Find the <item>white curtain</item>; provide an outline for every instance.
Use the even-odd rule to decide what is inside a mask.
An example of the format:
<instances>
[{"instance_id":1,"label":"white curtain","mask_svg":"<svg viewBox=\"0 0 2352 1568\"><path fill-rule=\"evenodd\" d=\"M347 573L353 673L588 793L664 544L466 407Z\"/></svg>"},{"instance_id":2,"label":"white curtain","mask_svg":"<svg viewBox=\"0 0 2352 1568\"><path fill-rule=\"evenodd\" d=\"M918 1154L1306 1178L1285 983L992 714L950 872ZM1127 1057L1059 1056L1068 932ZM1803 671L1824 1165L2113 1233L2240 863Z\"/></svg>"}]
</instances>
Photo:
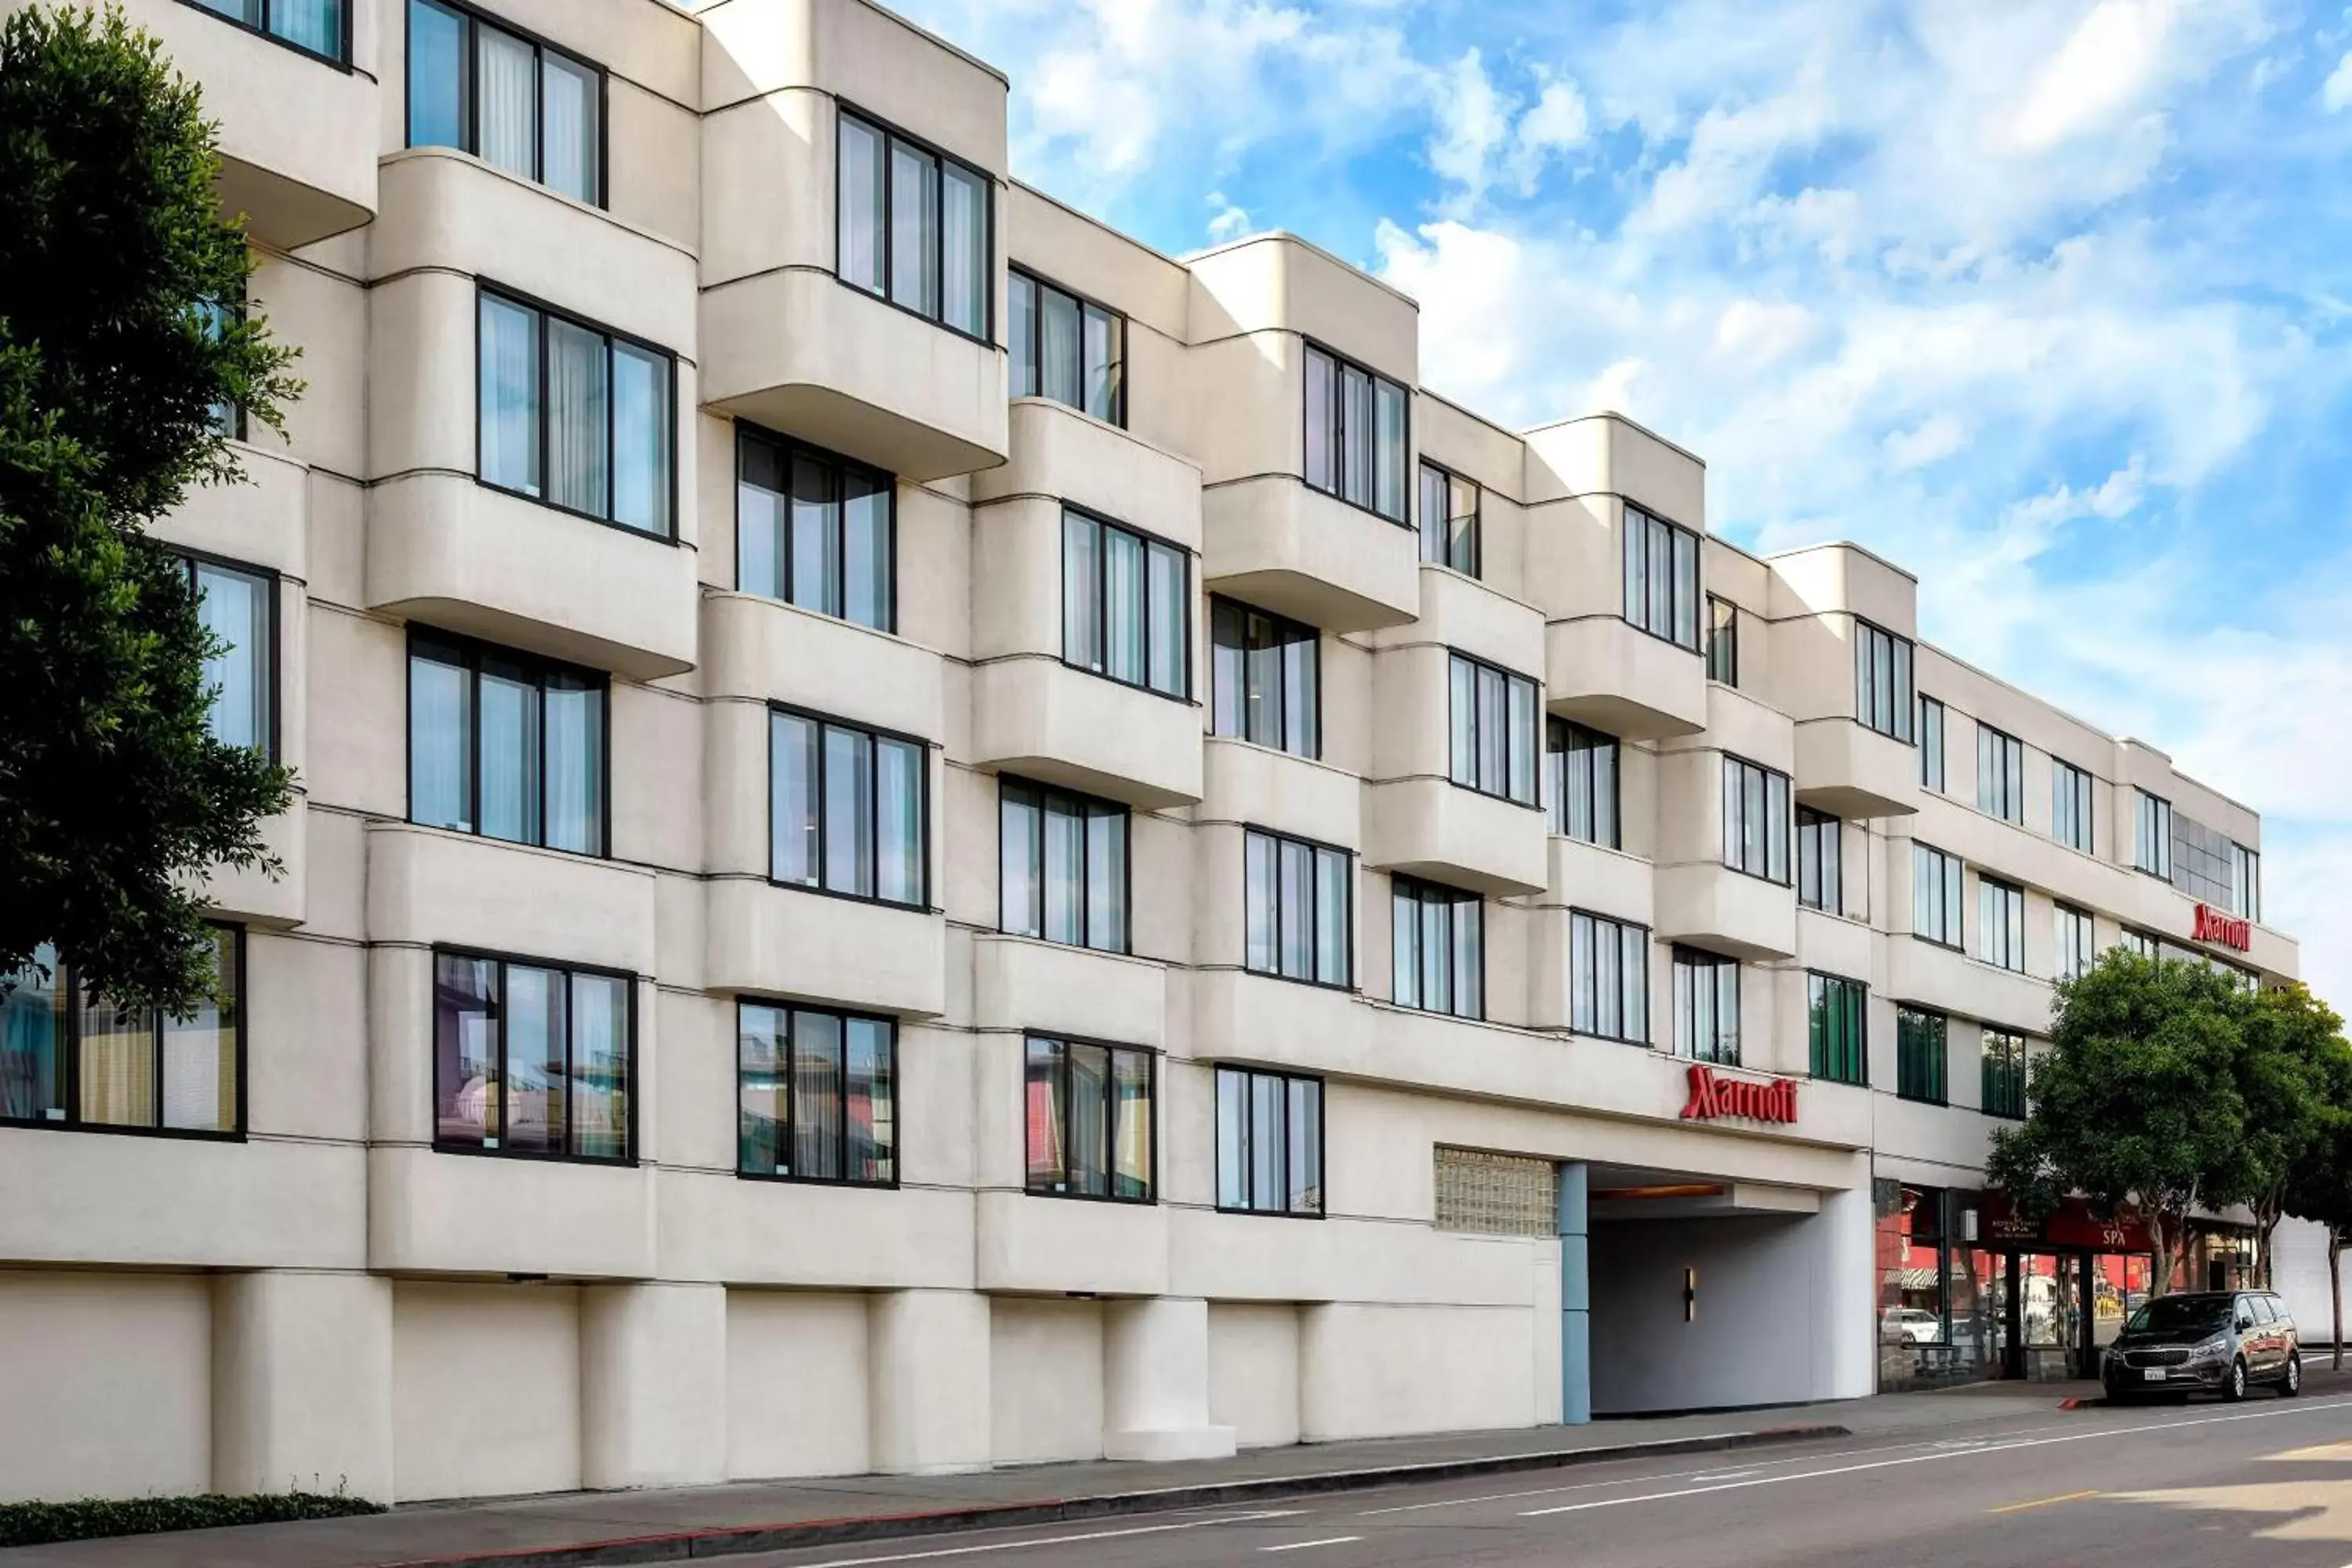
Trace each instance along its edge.
<instances>
[{"instance_id":1,"label":"white curtain","mask_svg":"<svg viewBox=\"0 0 2352 1568\"><path fill-rule=\"evenodd\" d=\"M478 154L485 162L527 178L535 178L535 58L531 45L485 25L478 25L476 78Z\"/></svg>"},{"instance_id":2,"label":"white curtain","mask_svg":"<svg viewBox=\"0 0 2352 1568\"><path fill-rule=\"evenodd\" d=\"M344 58L344 41L341 36L341 0L271 0L269 29L288 40L320 55L338 59Z\"/></svg>"},{"instance_id":3,"label":"white curtain","mask_svg":"<svg viewBox=\"0 0 2352 1568\"><path fill-rule=\"evenodd\" d=\"M547 816L546 839L549 847L594 855L603 852L603 690L576 678L559 676L552 679L545 698L545 724Z\"/></svg>"},{"instance_id":4,"label":"white curtain","mask_svg":"<svg viewBox=\"0 0 2352 1568\"><path fill-rule=\"evenodd\" d=\"M614 452L613 521L656 534L668 533L671 488L669 457L670 430L669 363L666 358L617 342L614 346Z\"/></svg>"},{"instance_id":5,"label":"white curtain","mask_svg":"<svg viewBox=\"0 0 2352 1568\"><path fill-rule=\"evenodd\" d=\"M558 192L591 205L598 201L598 95L596 76L587 68L551 51L544 54L542 78L543 184Z\"/></svg>"},{"instance_id":6,"label":"white curtain","mask_svg":"<svg viewBox=\"0 0 2352 1568\"><path fill-rule=\"evenodd\" d=\"M225 645L221 652L205 661L205 680L215 690L208 718L213 735L226 745L252 748L266 747L269 738L269 606L268 580L201 563L195 569L202 623Z\"/></svg>"},{"instance_id":7,"label":"white curtain","mask_svg":"<svg viewBox=\"0 0 2352 1568\"><path fill-rule=\"evenodd\" d=\"M534 496L541 493L537 434L539 316L531 310L487 294L481 298L479 319L479 476L484 481Z\"/></svg>"},{"instance_id":8,"label":"white curtain","mask_svg":"<svg viewBox=\"0 0 2352 1568\"><path fill-rule=\"evenodd\" d=\"M558 504L599 516L607 515L607 447L611 426L607 397L608 349L602 335L552 318L548 322L548 498Z\"/></svg>"}]
</instances>

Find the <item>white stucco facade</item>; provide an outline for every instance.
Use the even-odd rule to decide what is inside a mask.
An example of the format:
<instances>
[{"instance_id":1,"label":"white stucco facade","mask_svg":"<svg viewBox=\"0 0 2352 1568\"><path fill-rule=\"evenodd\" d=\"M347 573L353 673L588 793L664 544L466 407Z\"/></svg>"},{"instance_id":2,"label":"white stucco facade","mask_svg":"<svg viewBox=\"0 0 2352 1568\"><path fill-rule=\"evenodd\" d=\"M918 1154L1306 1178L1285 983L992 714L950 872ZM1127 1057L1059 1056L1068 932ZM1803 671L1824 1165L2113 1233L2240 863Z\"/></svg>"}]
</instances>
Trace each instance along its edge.
<instances>
[{"instance_id":1,"label":"white stucco facade","mask_svg":"<svg viewBox=\"0 0 2352 1568\"><path fill-rule=\"evenodd\" d=\"M303 400L238 450L251 483L197 496L157 532L273 584L276 750L299 774L295 810L270 828L287 875L218 879L216 913L242 931L240 1114L227 1137L148 1136L65 1114L1 1127L0 1283L0 1499L324 1485L391 1500L1228 1451L1238 1446L1559 1422L1564 1403L1562 1247L1530 1173L1570 1162L1591 1173L1590 1390L1604 1414L1865 1394L1879 1375L1884 1191L1982 1187L1985 1032L2046 1033L2061 904L2089 914L2096 947L2158 938L2283 980L2296 946L2253 917L2243 951L2193 941L2200 888L2136 867L2140 797L2250 852L2261 822L2169 763L1916 641L1914 579L1846 544L1761 560L1708 533L1702 458L1607 411L1517 434L1418 389L1416 303L1308 245L1276 234L1171 260L1009 178L1003 76L862 0L484 0L467 15L601 70L601 189L580 201L458 147L412 146L406 0L351 0L347 69L180 0L125 0L205 91L259 261L248 306L302 353ZM481 306L487 288L666 359L668 528L638 531L483 482ZM592 679L604 692L600 853L435 825L417 806L413 639L437 634ZM449 1086L449 954L617 981L625 1041L616 1158L499 1158ZM838 278L838 119L845 108L985 178L985 331L960 332ZM778 713L917 743L919 897L831 896L778 877ZM866 1022L889 1040L887 1125L870 1084L845 1124L887 1141L887 1180L750 1179L746 1008ZM885 626L789 603L748 581L742 428L847 475L881 474L894 511ZM1096 946L1020 934L1005 911L1007 790L1069 791L1126 824L1120 938ZM1108 679L1071 656L1071 509L1171 551L1182 609L1168 692ZM1536 794L1460 784L1457 657L1533 685L1502 758L1570 721L1615 743L1615 828L1576 831ZM1135 1202L1041 1192L1034 1039L1129 1048L1150 1075L1108 1142L1137 1154ZM1220 1178L1219 1068L1319 1085L1311 1216L1237 1211ZM1318 669L1313 754L1217 731L1217 602L1303 625ZM1118 418L1011 391L1012 268L1123 319ZM1263 972L1246 914L1253 831L1340 852L1339 973L1322 984ZM1305 412L1316 356L1337 356L1408 398L1391 516L1318 484ZM1796 1083L1791 1119L1689 1118L1676 953L1735 965L1726 1080ZM1396 956L1398 889L1433 888L1480 912L1476 1016L1406 1005ZM1644 1026L1599 1030L1576 934L1595 915L1632 931ZM1626 534L1644 515L1678 527L1693 557L1657 636L1627 602ZM1421 462L1476 486L1475 570L1426 561L1414 526ZM1860 988L1864 1050L1851 1070L1826 1064L1813 1023L1813 975ZM1864 623L1905 645L1904 721L1874 729L1855 653ZM1729 757L1783 781L1756 875L1742 859ZM1959 929L1918 931L1915 842L1960 863ZM2020 742L2014 817L1978 791L1979 726ZM1898 1062L1897 1007L1944 1021L1933 1093ZM2076 847L2056 837L2054 760L2081 770L2091 827ZM1831 813L1835 870L1805 887L1798 810ZM1516 1197L1470 1201L1458 1154L1510 1156ZM2017 951L1988 931L1986 880L2017 889ZM1943 776L1923 772L1920 697L1941 704ZM1736 628L1736 668L1704 652L1717 613Z\"/></svg>"}]
</instances>

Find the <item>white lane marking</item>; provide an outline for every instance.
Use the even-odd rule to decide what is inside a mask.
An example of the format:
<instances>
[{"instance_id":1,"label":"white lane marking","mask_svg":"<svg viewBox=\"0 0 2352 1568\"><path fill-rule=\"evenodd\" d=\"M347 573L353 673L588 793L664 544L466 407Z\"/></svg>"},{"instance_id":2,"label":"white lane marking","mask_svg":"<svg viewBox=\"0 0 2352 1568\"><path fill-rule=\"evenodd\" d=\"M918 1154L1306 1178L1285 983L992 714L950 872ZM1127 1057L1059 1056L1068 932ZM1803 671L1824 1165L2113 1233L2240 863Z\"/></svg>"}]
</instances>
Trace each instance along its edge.
<instances>
[{"instance_id":1,"label":"white lane marking","mask_svg":"<svg viewBox=\"0 0 2352 1568\"><path fill-rule=\"evenodd\" d=\"M1758 1468L1751 1467L1739 1469L1703 1472L1690 1478L1701 1481L1715 1481L1737 1479L1752 1476L1761 1473Z\"/></svg>"},{"instance_id":2,"label":"white lane marking","mask_svg":"<svg viewBox=\"0 0 2352 1568\"><path fill-rule=\"evenodd\" d=\"M895 1553L887 1555L840 1559L803 1565L803 1568L865 1568L871 1564L897 1563L1052 1546L1189 1530L1209 1526L1257 1521L1294 1517L1306 1510L1272 1510L1182 1521L1015 1541Z\"/></svg>"},{"instance_id":3,"label":"white lane marking","mask_svg":"<svg viewBox=\"0 0 2352 1568\"><path fill-rule=\"evenodd\" d=\"M1688 1497L1780 1483L1825 1478L1929 1462L1975 1457L2032 1447L2224 1423L2299 1415L2307 1410L2341 1409L2352 1402L2340 1400L2307 1405L2117 1427L2114 1426L2058 1436L1939 1451L1817 1470L1731 1481L1628 1497L1591 1500L1523 1511L1520 1517L1537 1517Z\"/></svg>"},{"instance_id":4,"label":"white lane marking","mask_svg":"<svg viewBox=\"0 0 2352 1568\"><path fill-rule=\"evenodd\" d=\"M1357 1542L1363 1538L1360 1536L1351 1535L1265 1546L1258 1548L1262 1552L1283 1552Z\"/></svg>"}]
</instances>

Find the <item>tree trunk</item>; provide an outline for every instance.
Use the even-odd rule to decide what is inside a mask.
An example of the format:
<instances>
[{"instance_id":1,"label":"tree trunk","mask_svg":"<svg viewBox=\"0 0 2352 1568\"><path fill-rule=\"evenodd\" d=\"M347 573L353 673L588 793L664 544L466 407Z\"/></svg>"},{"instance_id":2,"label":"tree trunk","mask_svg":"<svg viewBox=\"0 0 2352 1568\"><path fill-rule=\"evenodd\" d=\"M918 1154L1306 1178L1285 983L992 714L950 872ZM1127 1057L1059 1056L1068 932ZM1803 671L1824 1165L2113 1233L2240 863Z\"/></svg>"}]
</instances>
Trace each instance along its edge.
<instances>
[{"instance_id":1,"label":"tree trunk","mask_svg":"<svg viewBox=\"0 0 2352 1568\"><path fill-rule=\"evenodd\" d=\"M2279 1208L2265 1204L2255 1205L2256 1282L2263 1289L2274 1289L2272 1263L2272 1241L2284 1213Z\"/></svg>"},{"instance_id":2,"label":"tree trunk","mask_svg":"<svg viewBox=\"0 0 2352 1568\"><path fill-rule=\"evenodd\" d=\"M2343 1326L2340 1263L2342 1242L2340 1233L2331 1225L2328 1238L2328 1258L2330 1268L2331 1314L2334 1343L2332 1363L2334 1370L2341 1371L2343 1366Z\"/></svg>"},{"instance_id":3,"label":"tree trunk","mask_svg":"<svg viewBox=\"0 0 2352 1568\"><path fill-rule=\"evenodd\" d=\"M2151 1206L2147 1211L2148 1226L2155 1249L2152 1295L2162 1296L2169 1292L2172 1263L2169 1227L2161 1210Z\"/></svg>"}]
</instances>

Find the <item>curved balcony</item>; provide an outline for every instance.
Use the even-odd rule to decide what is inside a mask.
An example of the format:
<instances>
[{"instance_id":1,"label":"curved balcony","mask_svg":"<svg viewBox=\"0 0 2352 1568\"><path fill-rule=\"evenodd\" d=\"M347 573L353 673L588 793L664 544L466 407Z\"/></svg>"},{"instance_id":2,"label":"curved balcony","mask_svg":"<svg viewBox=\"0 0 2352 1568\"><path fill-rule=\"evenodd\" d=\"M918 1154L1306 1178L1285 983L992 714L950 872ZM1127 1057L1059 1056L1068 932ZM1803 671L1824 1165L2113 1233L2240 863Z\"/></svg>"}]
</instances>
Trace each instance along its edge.
<instances>
[{"instance_id":1,"label":"curved balcony","mask_svg":"<svg viewBox=\"0 0 2352 1568\"><path fill-rule=\"evenodd\" d=\"M1736 871L1720 864L1700 863L1659 868L1654 882L1655 935L1662 941L1687 942L1748 961L1770 961L1793 957L1797 951L1795 891L1792 888Z\"/></svg>"},{"instance_id":2,"label":"curved balcony","mask_svg":"<svg viewBox=\"0 0 2352 1568\"><path fill-rule=\"evenodd\" d=\"M1359 849L1362 844L1362 780L1330 764L1228 737L1211 736L1202 744L1202 795L1194 816L1196 824L1226 823L1261 826L1345 848Z\"/></svg>"},{"instance_id":3,"label":"curved balcony","mask_svg":"<svg viewBox=\"0 0 2352 1568\"><path fill-rule=\"evenodd\" d=\"M1844 818L1859 819L1913 814L1918 810L1918 755L1914 747L1871 730L1853 719L1832 718L1799 721L1795 727L1794 793L1798 802Z\"/></svg>"},{"instance_id":4,"label":"curved balcony","mask_svg":"<svg viewBox=\"0 0 2352 1568\"><path fill-rule=\"evenodd\" d=\"M705 588L701 599L700 687L705 696L781 701L856 723L930 740L945 733L944 661L939 654L898 637L761 595Z\"/></svg>"},{"instance_id":5,"label":"curved balcony","mask_svg":"<svg viewBox=\"0 0 2352 1568\"><path fill-rule=\"evenodd\" d=\"M1262 475L1209 488L1202 495L1203 578L1206 588L1331 632L1353 632L1404 624L1419 614L1420 577L1417 538L1412 531L1312 489L1294 474Z\"/></svg>"},{"instance_id":6,"label":"curved balcony","mask_svg":"<svg viewBox=\"0 0 2352 1568\"><path fill-rule=\"evenodd\" d=\"M749 993L912 1017L935 1016L945 1011L946 935L944 916L936 912L835 897L744 877L720 877L707 883L705 987L716 993Z\"/></svg>"},{"instance_id":7,"label":"curved balcony","mask_svg":"<svg viewBox=\"0 0 2352 1568\"><path fill-rule=\"evenodd\" d=\"M1600 731L1631 740L1654 740L1698 733L1707 726L1708 691L1704 661L1696 654L1646 633L1613 616L1595 616L1550 623L1546 628L1545 688L1549 710Z\"/></svg>"},{"instance_id":8,"label":"curved balcony","mask_svg":"<svg viewBox=\"0 0 2352 1568\"><path fill-rule=\"evenodd\" d=\"M1370 869L1403 873L1488 894L1512 896L1542 892L1549 879L1547 823L1540 810L1458 786L1441 777L1423 776L1370 784L1366 786L1364 865Z\"/></svg>"},{"instance_id":9,"label":"curved balcony","mask_svg":"<svg viewBox=\"0 0 2352 1568\"><path fill-rule=\"evenodd\" d=\"M1025 396L1010 405L1007 462L972 476L971 496L975 508L1015 499L1044 499L1070 503L1188 549L1198 550L1202 532L1201 483L1198 465L1152 446L1121 429L1052 400Z\"/></svg>"},{"instance_id":10,"label":"curved balcony","mask_svg":"<svg viewBox=\"0 0 2352 1568\"><path fill-rule=\"evenodd\" d=\"M1202 793L1202 722L1199 708L1065 665L1052 655L1032 654L999 658L972 670L971 759L977 767L1016 773L1150 809L1192 804Z\"/></svg>"},{"instance_id":11,"label":"curved balcony","mask_svg":"<svg viewBox=\"0 0 2352 1568\"><path fill-rule=\"evenodd\" d=\"M1167 1011L1167 971L1153 961L1021 937L980 932L972 937L974 1026L982 1031L1018 1033L1030 1030L1159 1048L1164 1044Z\"/></svg>"}]
</instances>

